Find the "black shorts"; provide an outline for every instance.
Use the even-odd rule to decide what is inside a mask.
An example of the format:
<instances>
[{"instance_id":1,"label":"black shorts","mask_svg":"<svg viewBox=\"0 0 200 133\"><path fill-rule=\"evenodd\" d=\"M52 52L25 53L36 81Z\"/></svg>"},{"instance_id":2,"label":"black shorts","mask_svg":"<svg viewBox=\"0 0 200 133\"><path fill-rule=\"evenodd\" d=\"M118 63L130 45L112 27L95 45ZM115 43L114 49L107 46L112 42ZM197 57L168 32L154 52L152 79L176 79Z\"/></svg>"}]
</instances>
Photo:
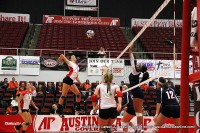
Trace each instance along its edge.
<instances>
[{"instance_id":1,"label":"black shorts","mask_svg":"<svg viewBox=\"0 0 200 133\"><path fill-rule=\"evenodd\" d=\"M161 108L161 113L165 116L169 118L171 117L174 118L180 118L180 106L176 105L168 105L170 106L165 106Z\"/></svg>"},{"instance_id":2,"label":"black shorts","mask_svg":"<svg viewBox=\"0 0 200 133\"><path fill-rule=\"evenodd\" d=\"M116 107L112 108L104 109L99 109L99 117L102 119L107 119L112 118L110 119L115 119L119 114L116 109Z\"/></svg>"},{"instance_id":3,"label":"black shorts","mask_svg":"<svg viewBox=\"0 0 200 133\"><path fill-rule=\"evenodd\" d=\"M73 85L74 84L72 79L70 77L66 76L63 80L63 83L65 83L69 85Z\"/></svg>"},{"instance_id":4,"label":"black shorts","mask_svg":"<svg viewBox=\"0 0 200 133\"><path fill-rule=\"evenodd\" d=\"M30 112L30 109L21 109L22 112Z\"/></svg>"},{"instance_id":5,"label":"black shorts","mask_svg":"<svg viewBox=\"0 0 200 133\"><path fill-rule=\"evenodd\" d=\"M127 106L127 108L126 112L131 115L135 115L134 116L136 115L135 112L135 111L133 106ZM132 101L131 100L131 102L132 102Z\"/></svg>"},{"instance_id":6,"label":"black shorts","mask_svg":"<svg viewBox=\"0 0 200 133\"><path fill-rule=\"evenodd\" d=\"M132 92L133 98L137 98L144 99L144 97L143 90L138 87L132 90Z\"/></svg>"}]
</instances>

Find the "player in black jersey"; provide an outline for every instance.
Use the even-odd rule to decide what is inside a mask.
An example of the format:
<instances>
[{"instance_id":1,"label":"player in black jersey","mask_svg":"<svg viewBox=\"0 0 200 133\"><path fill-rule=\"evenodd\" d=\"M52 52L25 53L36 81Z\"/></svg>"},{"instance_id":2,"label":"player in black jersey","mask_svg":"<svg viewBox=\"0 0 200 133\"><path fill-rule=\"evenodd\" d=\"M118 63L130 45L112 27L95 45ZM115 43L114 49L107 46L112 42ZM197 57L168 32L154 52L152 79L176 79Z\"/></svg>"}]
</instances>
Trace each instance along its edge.
<instances>
[{"instance_id":1,"label":"player in black jersey","mask_svg":"<svg viewBox=\"0 0 200 133\"><path fill-rule=\"evenodd\" d=\"M152 133L156 133L158 132L158 128L164 124L167 120L168 118L172 117L174 121L175 126L180 126L180 108L178 99L176 95L175 96L175 92L170 86L169 88L166 82L166 79L162 77L161 76L158 80L157 85L157 98L156 111L156 115L154 116L155 126L153 130L152 129ZM181 128L177 128L177 132L179 132L179 129Z\"/></svg>"},{"instance_id":2,"label":"player in black jersey","mask_svg":"<svg viewBox=\"0 0 200 133\"><path fill-rule=\"evenodd\" d=\"M143 117L143 107L144 95L142 89L139 88L141 87L137 87L131 90L131 91L133 95L133 103L137 118L137 131L135 132L139 133L144 131L142 131ZM142 72L144 72L141 70L144 70L145 73L146 69L147 71L146 66L141 66L141 64L137 64L136 66L135 61L133 54L132 53L132 45L129 49L130 60L131 64L132 70L129 76L130 87L132 87L140 83L140 77L139 77L141 73ZM143 81L147 80L148 76L149 75L144 74L143 76L146 76L142 78ZM140 127L142 128L139 128Z\"/></svg>"},{"instance_id":3,"label":"player in black jersey","mask_svg":"<svg viewBox=\"0 0 200 133\"><path fill-rule=\"evenodd\" d=\"M124 133L125 132L129 131L128 130L128 126L130 126L128 125L133 126L131 122L130 123L131 119L135 116L135 111L133 105L133 101L132 103L133 99L132 96L128 93L130 92L127 92L123 93L122 103L122 107L124 111L123 116L123 118L121 120ZM122 91L126 90L128 87L125 85L122 86Z\"/></svg>"}]
</instances>

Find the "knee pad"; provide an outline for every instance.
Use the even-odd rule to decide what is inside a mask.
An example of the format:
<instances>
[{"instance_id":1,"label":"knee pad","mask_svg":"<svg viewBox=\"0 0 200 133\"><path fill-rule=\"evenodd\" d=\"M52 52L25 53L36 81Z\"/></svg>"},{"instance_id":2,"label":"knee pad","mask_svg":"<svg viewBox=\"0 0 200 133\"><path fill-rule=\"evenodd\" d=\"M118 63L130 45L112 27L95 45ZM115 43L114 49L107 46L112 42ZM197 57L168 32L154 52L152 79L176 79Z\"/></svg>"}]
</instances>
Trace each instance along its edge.
<instances>
[{"instance_id":1,"label":"knee pad","mask_svg":"<svg viewBox=\"0 0 200 133\"><path fill-rule=\"evenodd\" d=\"M143 114L141 113L136 112L136 116L138 117L139 116L143 116Z\"/></svg>"},{"instance_id":2,"label":"knee pad","mask_svg":"<svg viewBox=\"0 0 200 133\"><path fill-rule=\"evenodd\" d=\"M25 125L28 126L32 123L26 122L25 121Z\"/></svg>"},{"instance_id":3,"label":"knee pad","mask_svg":"<svg viewBox=\"0 0 200 133\"><path fill-rule=\"evenodd\" d=\"M76 95L76 98L81 98L81 93L80 93Z\"/></svg>"},{"instance_id":4,"label":"knee pad","mask_svg":"<svg viewBox=\"0 0 200 133\"><path fill-rule=\"evenodd\" d=\"M63 94L60 98L63 100L67 99L66 98L65 94L64 96Z\"/></svg>"}]
</instances>

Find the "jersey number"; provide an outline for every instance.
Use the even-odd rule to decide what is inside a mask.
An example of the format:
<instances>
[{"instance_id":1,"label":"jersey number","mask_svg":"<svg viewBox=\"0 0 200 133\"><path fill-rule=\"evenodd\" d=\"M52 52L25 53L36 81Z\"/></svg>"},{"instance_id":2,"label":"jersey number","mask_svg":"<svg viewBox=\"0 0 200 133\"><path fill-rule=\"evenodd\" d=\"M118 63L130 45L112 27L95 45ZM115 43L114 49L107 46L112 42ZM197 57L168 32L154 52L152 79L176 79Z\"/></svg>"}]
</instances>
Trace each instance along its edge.
<instances>
[{"instance_id":1,"label":"jersey number","mask_svg":"<svg viewBox=\"0 0 200 133\"><path fill-rule=\"evenodd\" d=\"M166 94L167 92L168 99L174 99L175 98L174 95L173 91L167 91Z\"/></svg>"}]
</instances>

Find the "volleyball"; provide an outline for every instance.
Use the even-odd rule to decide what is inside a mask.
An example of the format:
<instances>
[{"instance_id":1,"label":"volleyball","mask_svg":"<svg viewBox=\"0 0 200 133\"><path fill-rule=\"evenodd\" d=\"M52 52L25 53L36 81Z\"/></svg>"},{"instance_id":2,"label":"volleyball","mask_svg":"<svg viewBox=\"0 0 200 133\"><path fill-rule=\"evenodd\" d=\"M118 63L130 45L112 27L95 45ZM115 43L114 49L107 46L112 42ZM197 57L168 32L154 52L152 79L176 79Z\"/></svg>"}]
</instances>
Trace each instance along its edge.
<instances>
[{"instance_id":1,"label":"volleyball","mask_svg":"<svg viewBox=\"0 0 200 133\"><path fill-rule=\"evenodd\" d=\"M86 33L87 37L89 38L93 38L95 34L93 30L88 30Z\"/></svg>"}]
</instances>

